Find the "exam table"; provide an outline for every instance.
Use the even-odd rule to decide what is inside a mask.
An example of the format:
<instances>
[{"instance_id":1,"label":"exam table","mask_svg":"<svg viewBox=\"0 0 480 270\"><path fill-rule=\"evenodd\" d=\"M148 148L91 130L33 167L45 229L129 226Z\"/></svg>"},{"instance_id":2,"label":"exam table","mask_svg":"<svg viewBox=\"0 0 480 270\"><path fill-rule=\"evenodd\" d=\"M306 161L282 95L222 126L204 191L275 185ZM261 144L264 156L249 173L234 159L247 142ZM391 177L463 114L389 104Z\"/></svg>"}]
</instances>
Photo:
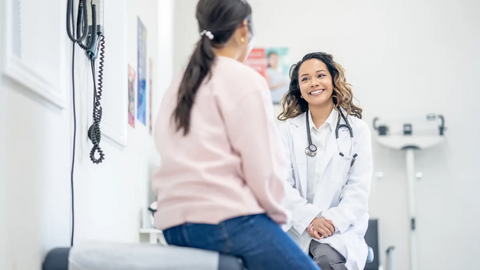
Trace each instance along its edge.
<instances>
[{"instance_id":1,"label":"exam table","mask_svg":"<svg viewBox=\"0 0 480 270\"><path fill-rule=\"evenodd\" d=\"M180 247L145 244L135 244L97 242L91 243L78 244L71 248L57 248L50 251L47 256L43 264L42 270L168 270L244 270L243 264L241 259L230 256L222 255L216 252Z\"/></svg>"},{"instance_id":2,"label":"exam table","mask_svg":"<svg viewBox=\"0 0 480 270\"><path fill-rule=\"evenodd\" d=\"M71 248L57 248L50 251L47 255L43 264L42 270L168 270L246 270L241 259L231 256L229 256L210 251L181 247L146 244L137 244L106 242L88 242L78 244ZM369 248L366 269L378 269L379 264L374 258L378 258L378 227L377 220L370 220L368 229L365 238Z\"/></svg>"}]
</instances>

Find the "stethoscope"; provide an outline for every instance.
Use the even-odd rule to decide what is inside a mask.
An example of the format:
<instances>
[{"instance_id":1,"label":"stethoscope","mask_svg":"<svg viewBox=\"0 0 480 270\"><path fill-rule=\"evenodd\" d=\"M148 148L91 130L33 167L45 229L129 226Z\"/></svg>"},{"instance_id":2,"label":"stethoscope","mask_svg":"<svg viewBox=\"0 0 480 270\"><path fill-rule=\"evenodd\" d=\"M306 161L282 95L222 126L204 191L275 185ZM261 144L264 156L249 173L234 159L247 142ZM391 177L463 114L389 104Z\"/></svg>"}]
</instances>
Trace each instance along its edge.
<instances>
[{"instance_id":1,"label":"stethoscope","mask_svg":"<svg viewBox=\"0 0 480 270\"><path fill-rule=\"evenodd\" d=\"M347 128L350 134L351 143L350 146L350 150L349 154L351 155L353 151L353 141L354 137L352 128L349 123L348 120L343 113L341 109L337 110L340 112L341 117L338 117L337 123L335 131L336 141L340 157L345 157L345 154L342 152L338 143L339 136L339 132L340 128ZM307 109L306 120L306 125L307 129L308 141L309 144L305 150L305 152L307 156L314 157L316 156L317 148L315 144L314 145L311 138L311 134L309 122L309 118L308 114L309 112ZM356 153L352 156L352 160L350 166L351 167L352 167L358 155ZM343 119L345 123L346 124L341 124L341 119Z\"/></svg>"}]
</instances>

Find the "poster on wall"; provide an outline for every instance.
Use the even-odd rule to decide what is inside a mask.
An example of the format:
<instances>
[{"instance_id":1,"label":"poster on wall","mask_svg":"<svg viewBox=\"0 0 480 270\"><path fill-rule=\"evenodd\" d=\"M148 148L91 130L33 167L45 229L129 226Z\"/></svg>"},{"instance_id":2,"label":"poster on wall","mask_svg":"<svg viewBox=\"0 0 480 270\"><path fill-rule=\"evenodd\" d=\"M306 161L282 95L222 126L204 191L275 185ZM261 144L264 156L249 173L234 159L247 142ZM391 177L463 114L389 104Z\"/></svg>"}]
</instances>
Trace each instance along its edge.
<instances>
[{"instance_id":1,"label":"poster on wall","mask_svg":"<svg viewBox=\"0 0 480 270\"><path fill-rule=\"evenodd\" d=\"M149 88L148 86L149 92L149 98L148 96L149 102L149 132L151 136L153 131L152 106L153 93L152 80L153 61L150 57L149 62Z\"/></svg>"},{"instance_id":2,"label":"poster on wall","mask_svg":"<svg viewBox=\"0 0 480 270\"><path fill-rule=\"evenodd\" d=\"M271 91L272 99L273 104L280 104L283 97L288 90L290 81L289 75L289 71L292 64L289 57L289 48L285 47L268 47L265 49L267 65L266 77Z\"/></svg>"},{"instance_id":3,"label":"poster on wall","mask_svg":"<svg viewBox=\"0 0 480 270\"><path fill-rule=\"evenodd\" d=\"M147 31L145 27L140 18L138 18L138 28L137 59L137 96L137 118L140 122L146 126L146 99L147 97L146 88L147 56Z\"/></svg>"},{"instance_id":4,"label":"poster on wall","mask_svg":"<svg viewBox=\"0 0 480 270\"><path fill-rule=\"evenodd\" d=\"M128 121L130 125L130 126L135 127L135 72L133 68L129 65L128 66Z\"/></svg>"},{"instance_id":5,"label":"poster on wall","mask_svg":"<svg viewBox=\"0 0 480 270\"><path fill-rule=\"evenodd\" d=\"M258 72L264 77L266 78L267 66L265 50L264 48L254 48L244 62L244 63L252 68Z\"/></svg>"}]
</instances>

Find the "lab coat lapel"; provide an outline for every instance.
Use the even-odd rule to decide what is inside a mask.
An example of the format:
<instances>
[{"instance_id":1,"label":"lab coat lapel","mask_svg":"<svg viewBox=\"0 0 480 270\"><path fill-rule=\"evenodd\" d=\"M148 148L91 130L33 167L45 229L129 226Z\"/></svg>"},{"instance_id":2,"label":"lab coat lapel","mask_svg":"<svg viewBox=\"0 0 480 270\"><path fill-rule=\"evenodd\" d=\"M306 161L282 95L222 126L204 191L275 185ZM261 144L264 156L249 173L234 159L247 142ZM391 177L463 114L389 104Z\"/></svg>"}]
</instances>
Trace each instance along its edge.
<instances>
[{"instance_id":1,"label":"lab coat lapel","mask_svg":"<svg viewBox=\"0 0 480 270\"><path fill-rule=\"evenodd\" d=\"M293 144L294 149L295 157L299 179L298 178L298 183L300 183L300 187L296 187L301 191L302 196L306 197L307 181L307 156L305 150L308 145L305 118L306 114L305 113L294 119L294 129L292 133L293 135Z\"/></svg>"}]
</instances>

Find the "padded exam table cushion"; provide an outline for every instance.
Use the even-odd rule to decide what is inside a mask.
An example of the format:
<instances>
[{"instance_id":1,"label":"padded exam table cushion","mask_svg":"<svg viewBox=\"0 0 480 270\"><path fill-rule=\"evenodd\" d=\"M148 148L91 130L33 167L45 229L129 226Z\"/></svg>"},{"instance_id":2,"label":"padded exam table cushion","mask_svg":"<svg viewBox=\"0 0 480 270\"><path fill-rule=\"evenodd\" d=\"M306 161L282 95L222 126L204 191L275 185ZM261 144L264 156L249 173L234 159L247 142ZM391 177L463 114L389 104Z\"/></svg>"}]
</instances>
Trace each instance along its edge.
<instances>
[{"instance_id":1,"label":"padded exam table cushion","mask_svg":"<svg viewBox=\"0 0 480 270\"><path fill-rule=\"evenodd\" d=\"M147 244L107 243L109 242L92 242L77 245L70 249L66 248L53 249L47 256L43 266L43 270L168 270L244 270L241 260L235 257L227 256L214 252L189 248L169 246L169 247Z\"/></svg>"}]
</instances>

